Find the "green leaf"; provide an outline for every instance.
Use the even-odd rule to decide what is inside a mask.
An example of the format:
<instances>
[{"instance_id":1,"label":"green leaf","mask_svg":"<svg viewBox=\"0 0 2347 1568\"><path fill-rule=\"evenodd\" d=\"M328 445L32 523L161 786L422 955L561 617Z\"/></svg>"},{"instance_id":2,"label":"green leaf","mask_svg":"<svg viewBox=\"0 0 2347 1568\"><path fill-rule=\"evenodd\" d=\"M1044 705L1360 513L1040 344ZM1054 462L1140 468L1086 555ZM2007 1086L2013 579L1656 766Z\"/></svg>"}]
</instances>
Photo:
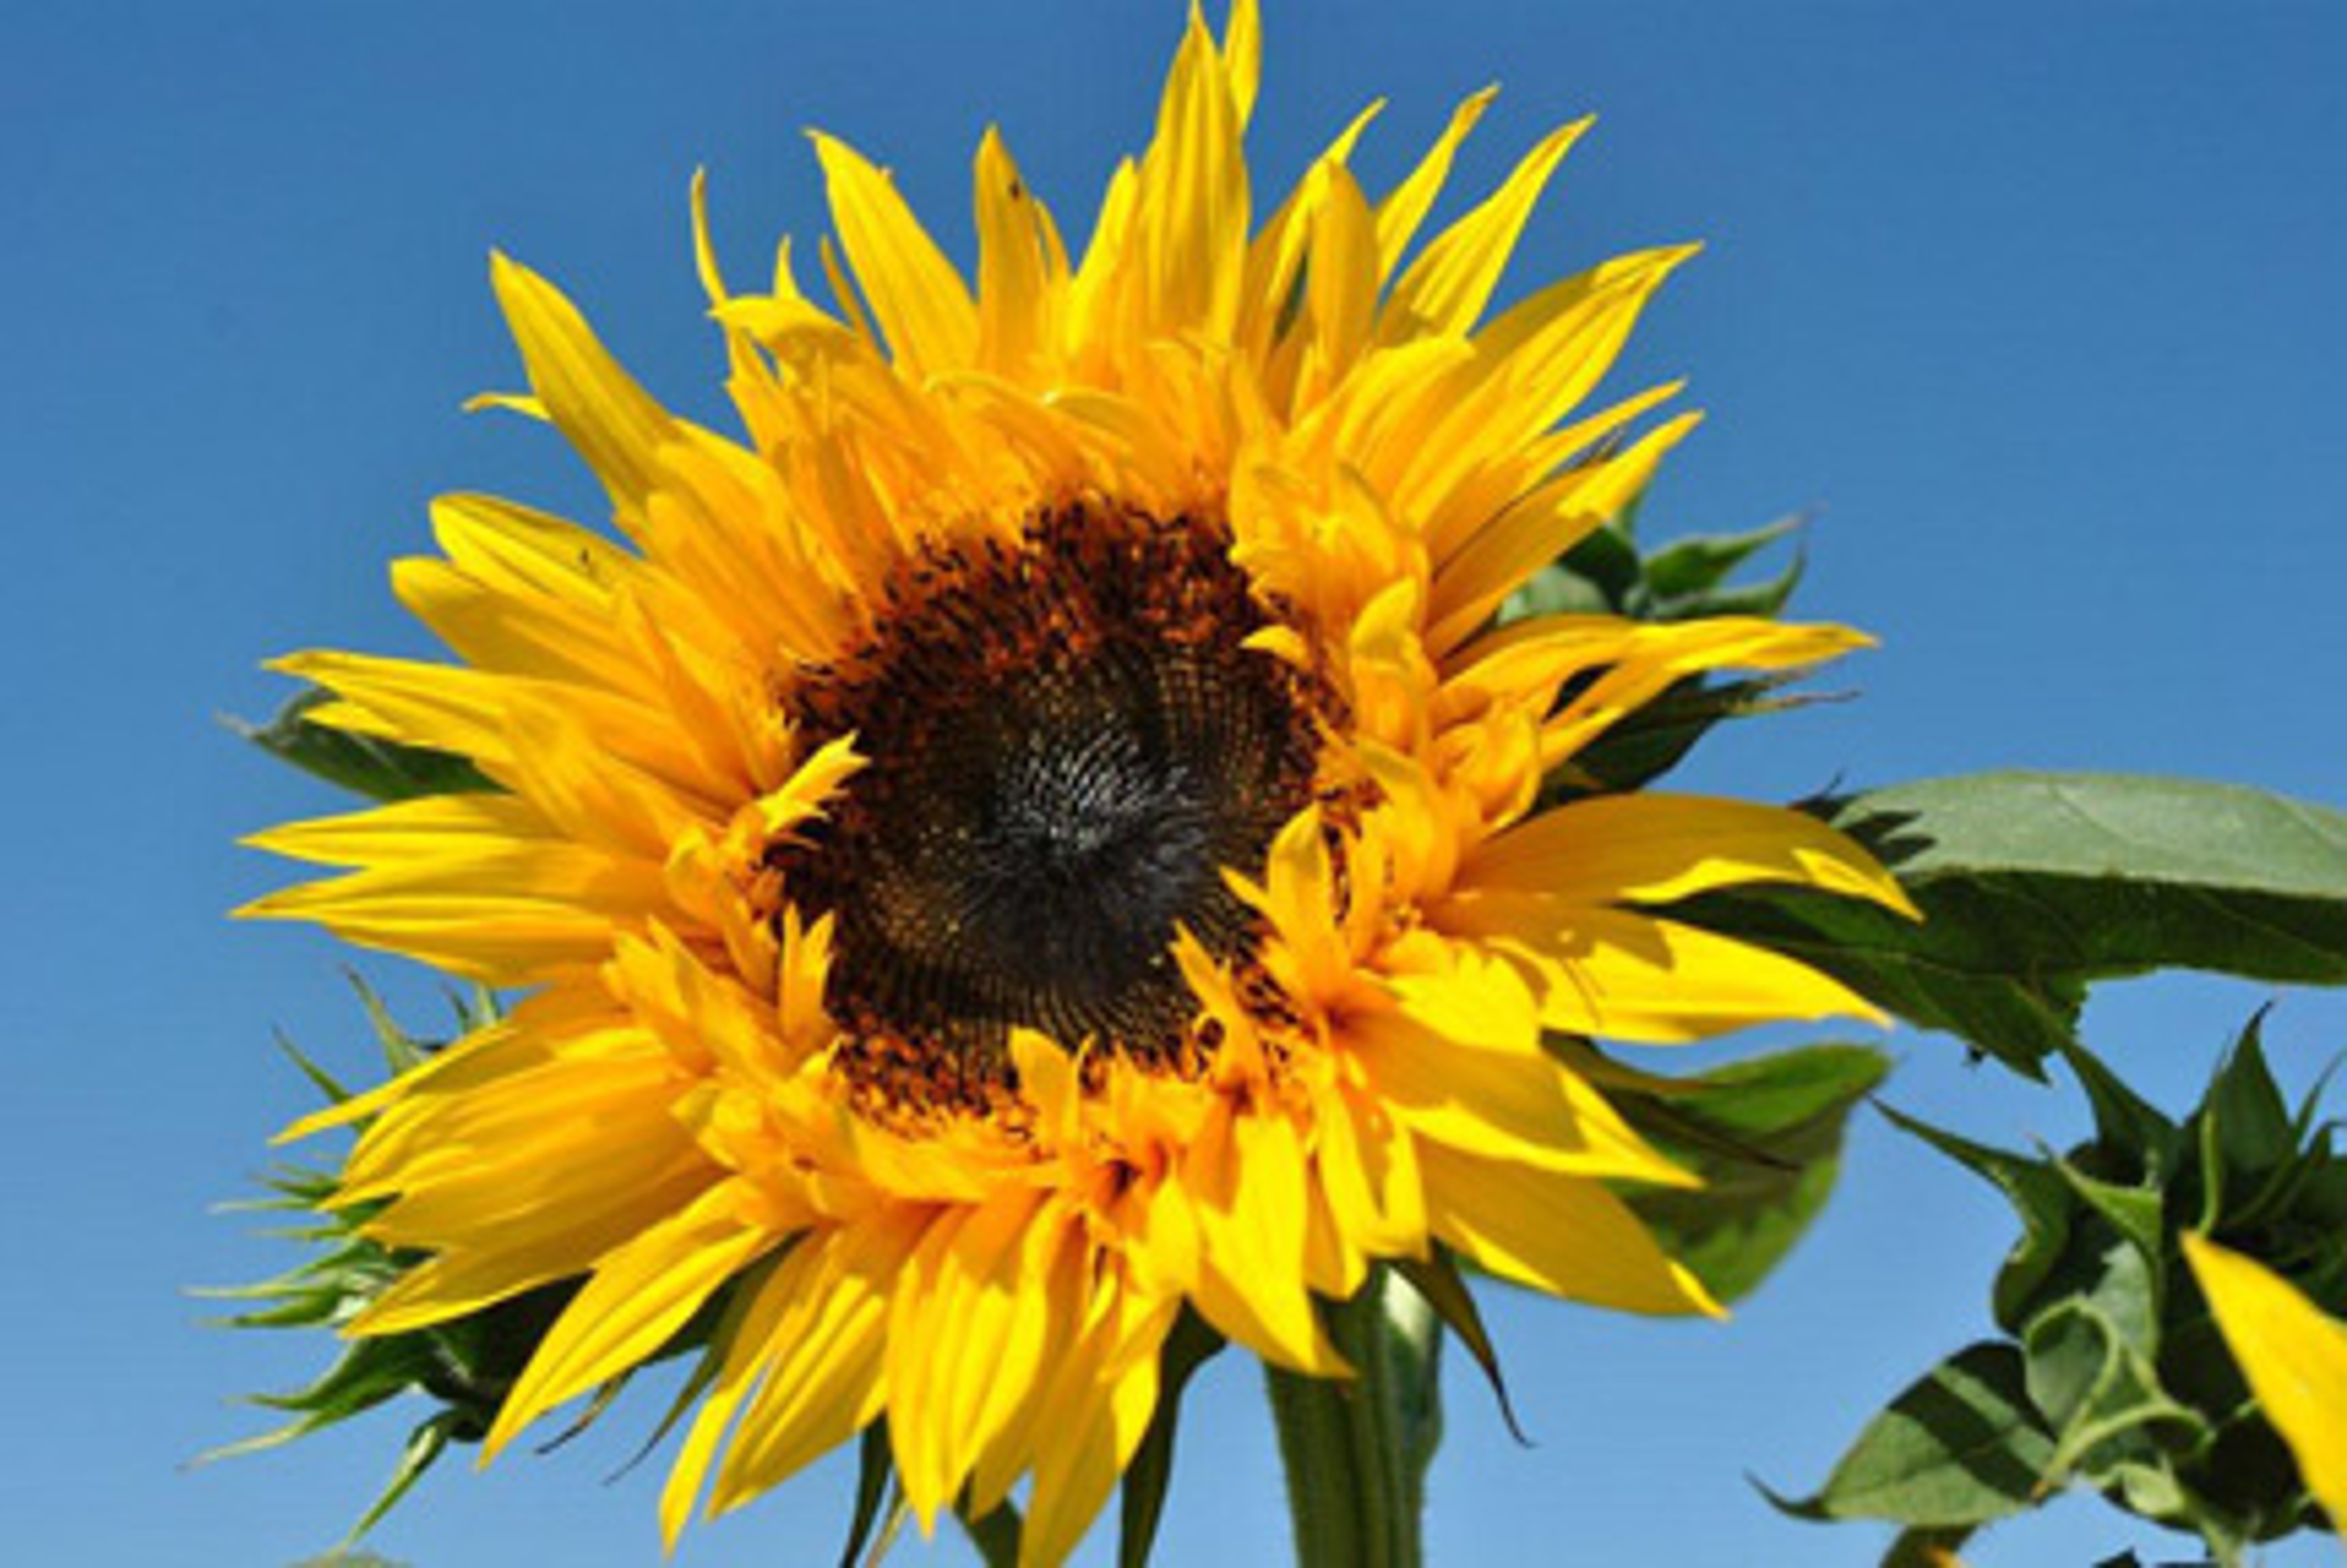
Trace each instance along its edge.
<instances>
[{"instance_id":1,"label":"green leaf","mask_svg":"<svg viewBox=\"0 0 2347 1568\"><path fill-rule=\"evenodd\" d=\"M1994 773L1909 784L1822 805L1820 814L1873 847L1897 873L1927 917L1920 925L1857 901L1789 889L1716 894L1676 907L1674 914L1805 959L1916 1025L1947 1030L2027 1075L2041 1077L2043 1058L2075 1042L2077 1011L2090 982L2167 968L2194 968L2271 981L2347 983L2347 815L2235 786L2117 775Z\"/></svg>"},{"instance_id":2,"label":"green leaf","mask_svg":"<svg viewBox=\"0 0 2347 1568\"><path fill-rule=\"evenodd\" d=\"M1675 1256L1688 1266L1724 1302L1747 1296L1781 1261L1823 1207L1837 1180L1845 1122L1853 1107L1882 1082L1891 1064L1882 1051L1858 1045L1819 1045L1744 1061L1717 1071L1667 1101L1625 1092L1615 1097L1627 1118L1667 1153L1705 1179L1699 1190L1629 1186L1620 1193Z\"/></svg>"},{"instance_id":3,"label":"green leaf","mask_svg":"<svg viewBox=\"0 0 2347 1568\"><path fill-rule=\"evenodd\" d=\"M1865 1429L1815 1497L1793 1501L1767 1493L1778 1508L1800 1517L1821 1520L1877 1518L1915 1527L1945 1529L1981 1524L2034 1506L2055 1443L2028 1400L2023 1358L2011 1345L1982 1343L1956 1354L1903 1391Z\"/></svg>"},{"instance_id":4,"label":"green leaf","mask_svg":"<svg viewBox=\"0 0 2347 1568\"><path fill-rule=\"evenodd\" d=\"M1161 1394L1152 1421L1122 1480L1118 1561L1120 1568L1143 1568L1153 1548L1172 1478L1182 1395L1196 1369L1222 1349L1225 1340L1186 1306L1161 1349Z\"/></svg>"},{"instance_id":5,"label":"green leaf","mask_svg":"<svg viewBox=\"0 0 2347 1568\"><path fill-rule=\"evenodd\" d=\"M1823 699L1774 694L1802 676L1798 672L1718 682L1694 677L1673 684L1658 696L1615 723L1550 776L1543 785L1543 800L1555 801L1597 793L1622 793L1643 787L1676 765L1711 728L1727 720L1792 710Z\"/></svg>"},{"instance_id":6,"label":"green leaf","mask_svg":"<svg viewBox=\"0 0 2347 1568\"><path fill-rule=\"evenodd\" d=\"M232 731L283 761L333 785L381 803L436 794L494 791L498 788L467 759L455 754L352 733L314 722L307 715L333 699L330 693L313 688L291 699L266 725L256 726L232 717L224 721Z\"/></svg>"}]
</instances>

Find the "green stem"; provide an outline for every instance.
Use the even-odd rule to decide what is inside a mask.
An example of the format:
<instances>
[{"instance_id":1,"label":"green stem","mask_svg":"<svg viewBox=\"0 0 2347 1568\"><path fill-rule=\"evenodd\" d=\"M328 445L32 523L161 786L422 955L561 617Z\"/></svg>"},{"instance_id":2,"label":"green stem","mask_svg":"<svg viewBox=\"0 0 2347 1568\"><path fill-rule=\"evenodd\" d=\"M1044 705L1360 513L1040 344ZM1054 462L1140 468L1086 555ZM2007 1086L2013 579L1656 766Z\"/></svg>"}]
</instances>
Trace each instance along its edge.
<instances>
[{"instance_id":1,"label":"green stem","mask_svg":"<svg viewBox=\"0 0 2347 1568\"><path fill-rule=\"evenodd\" d=\"M1328 1337L1355 1372L1350 1378L1319 1379L1266 1365L1267 1391L1281 1449L1299 1568L1420 1568L1422 1478L1440 1427L1434 1390L1436 1329L1426 1304L1390 1271L1379 1268L1355 1299L1326 1308Z\"/></svg>"}]
</instances>

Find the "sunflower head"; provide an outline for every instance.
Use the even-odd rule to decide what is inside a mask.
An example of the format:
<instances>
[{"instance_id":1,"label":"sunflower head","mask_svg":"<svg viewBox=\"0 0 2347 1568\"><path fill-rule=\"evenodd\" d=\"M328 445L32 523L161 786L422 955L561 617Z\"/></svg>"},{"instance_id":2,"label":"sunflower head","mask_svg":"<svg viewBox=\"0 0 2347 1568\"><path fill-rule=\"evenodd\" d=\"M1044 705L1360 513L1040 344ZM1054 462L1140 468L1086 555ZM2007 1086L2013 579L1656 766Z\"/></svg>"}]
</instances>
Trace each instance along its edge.
<instances>
[{"instance_id":1,"label":"sunflower head","mask_svg":"<svg viewBox=\"0 0 2347 1568\"><path fill-rule=\"evenodd\" d=\"M1504 1279L1634 1312L1716 1311L1608 1184L1686 1182L1552 1045L1565 1035L1673 1043L1758 1021L1869 1010L1826 977L1671 918L1673 901L1724 885L1782 880L1904 907L1862 852L1803 815L1660 793L1546 800L1542 783L1657 694L1715 668L1797 669L1860 641L1845 630L1730 618L1661 626L1586 615L1494 621L1515 589L1636 497L1692 415L1643 424L1675 386L1587 404L1680 247L1634 253L1489 312L1505 258L1580 125L1543 138L1491 194L1422 243L1426 218L1489 94L1471 98L1403 181L1372 199L1348 167L1366 112L1276 201L1256 199L1241 146L1258 81L1255 11L1241 0L1220 39L1192 16L1146 152L1119 166L1079 255L991 133L977 153L975 274L948 259L878 169L840 141L815 137L834 221L806 291L791 246L756 292L722 277L695 189L701 276L730 357L733 433L678 420L626 375L550 283L500 258L493 273L531 389L493 400L559 429L609 488L617 538L504 501L454 496L434 508L439 555L399 563L395 586L456 663L309 652L283 662L335 694L320 717L354 733L457 753L497 787L275 829L258 842L341 872L253 905L525 994L507 1018L301 1130L364 1122L335 1194L376 1241L424 1257L354 1327L383 1335L456 1318L559 1280L578 1283L487 1433L493 1453L543 1411L641 1365L714 1306L702 1396L661 1505L671 1535L700 1499L730 1509L885 1417L896 1472L925 1524L948 1505L985 1513L1026 1478L1028 1559L1056 1562L1093 1516L1153 1419L1163 1342L1184 1307L1276 1365L1342 1377L1315 1303L1353 1296L1377 1264L1451 1248Z\"/></svg>"}]
</instances>

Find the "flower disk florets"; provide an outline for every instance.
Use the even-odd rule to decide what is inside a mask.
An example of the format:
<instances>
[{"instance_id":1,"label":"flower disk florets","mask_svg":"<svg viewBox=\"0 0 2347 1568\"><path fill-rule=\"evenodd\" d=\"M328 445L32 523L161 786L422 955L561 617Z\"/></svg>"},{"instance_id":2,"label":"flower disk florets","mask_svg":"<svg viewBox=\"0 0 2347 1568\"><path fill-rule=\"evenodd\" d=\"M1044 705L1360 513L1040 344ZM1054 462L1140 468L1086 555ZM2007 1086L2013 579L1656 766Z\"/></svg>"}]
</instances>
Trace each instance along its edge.
<instances>
[{"instance_id":1,"label":"flower disk florets","mask_svg":"<svg viewBox=\"0 0 2347 1568\"><path fill-rule=\"evenodd\" d=\"M1095 501L1048 508L1023 524L1016 539L927 550L891 576L864 645L830 666L802 672L786 705L806 745L847 738L868 761L819 820L768 852L783 894L806 917L835 917L837 945L825 1004L849 1032L835 1061L847 1079L895 1105L983 1107L1006 1071L1009 1031L1021 1026L1135 1061L1170 1062L1183 1053L1198 1005L1171 958L1177 930L1188 930L1217 960L1244 961L1258 924L1223 877L1225 866L1258 872L1275 833L1314 798L1322 727L1334 695L1309 673L1247 642L1273 621L1229 557L1228 529L1209 518L1159 519Z\"/></svg>"}]
</instances>

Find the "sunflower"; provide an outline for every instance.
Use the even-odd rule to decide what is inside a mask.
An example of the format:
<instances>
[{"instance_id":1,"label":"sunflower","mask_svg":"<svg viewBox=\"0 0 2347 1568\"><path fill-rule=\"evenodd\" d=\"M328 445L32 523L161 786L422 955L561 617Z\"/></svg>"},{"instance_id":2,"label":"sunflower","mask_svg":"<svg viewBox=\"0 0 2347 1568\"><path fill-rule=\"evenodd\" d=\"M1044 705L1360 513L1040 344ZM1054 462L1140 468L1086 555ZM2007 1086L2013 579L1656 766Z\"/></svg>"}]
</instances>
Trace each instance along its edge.
<instances>
[{"instance_id":1,"label":"sunflower","mask_svg":"<svg viewBox=\"0 0 2347 1568\"><path fill-rule=\"evenodd\" d=\"M787 241L764 293L722 278L695 181L698 269L728 353L738 437L673 417L619 366L554 286L500 256L492 275L532 390L491 400L554 425L608 487L620 541L518 504L456 495L433 508L439 556L397 563L395 590L460 663L305 652L280 665L333 693L317 716L349 732L461 754L497 786L276 828L257 844L343 873L251 905L524 995L509 1014L378 1090L292 1129L362 1124L337 1194L376 1240L422 1257L350 1330L388 1334L456 1318L553 1281L580 1281L487 1435L490 1456L546 1411L644 1363L704 1310L719 1313L692 1419L660 1503L664 1530L738 1505L883 1418L903 1491L925 1526L955 1505L981 1516L1025 1481L1027 1561L1063 1558L1103 1503L1159 1403L1160 1348L1184 1307L1274 1366L1342 1378L1315 1302L1352 1296L1377 1264L1449 1247L1500 1278L1602 1307L1662 1315L1719 1310L1613 1194L1614 1183L1690 1184L1609 1105L1583 1037L1678 1042L1761 1021L1870 1011L1827 977L1671 917L1675 900L1736 883L1796 883L1905 908L1900 890L1859 848L1801 814L1664 793L1544 798L1542 784L1641 703L1708 669L1803 667L1864 641L1847 630L1732 618L1665 626L1576 614L1494 622L1510 593L1635 496L1693 416L1637 427L1676 385L1577 414L1684 247L1625 256L1484 318L1511 247L1581 124L1548 135L1483 202L1419 247L1419 230L1489 93L1467 100L1409 176L1373 202L1347 167L1364 113L1260 224L1240 144L1259 80L1256 11L1239 0L1219 40L1193 13L1145 154L1118 167L1080 259L992 133L976 154L974 286L929 238L884 172L837 139L815 136L838 241L819 250L829 306L802 289Z\"/></svg>"}]
</instances>

